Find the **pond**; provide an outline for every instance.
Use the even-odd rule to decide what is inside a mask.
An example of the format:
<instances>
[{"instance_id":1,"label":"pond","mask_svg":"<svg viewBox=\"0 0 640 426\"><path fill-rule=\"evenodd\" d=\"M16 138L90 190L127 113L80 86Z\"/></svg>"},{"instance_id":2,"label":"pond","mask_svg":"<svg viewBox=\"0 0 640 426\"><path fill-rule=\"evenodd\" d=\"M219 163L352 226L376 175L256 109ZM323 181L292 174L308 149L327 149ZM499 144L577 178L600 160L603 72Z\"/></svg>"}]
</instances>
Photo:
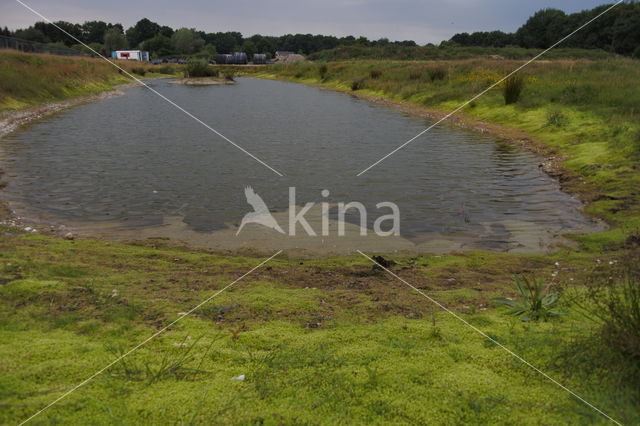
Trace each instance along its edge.
<instances>
[{"instance_id":1,"label":"pond","mask_svg":"<svg viewBox=\"0 0 640 426\"><path fill-rule=\"evenodd\" d=\"M237 85L190 87L158 79L147 83L286 176L277 175L143 87L126 88L125 95L73 108L35 123L6 137L1 143L0 168L6 171L9 183L2 194L19 215L35 222L62 224L78 232L116 238L169 237L213 248L298 249L339 252L364 248L383 251L404 250L440 252L469 249L538 252L557 246L559 234L592 232L600 227L580 213L580 202L560 190L558 183L539 169L540 158L534 154L483 135L441 124L363 175L356 174L429 125L429 121L347 95L292 83L239 77ZM250 185L281 221L286 222L290 187L295 187L297 203L331 202L331 219L336 219L335 203L359 201L367 208L367 229L383 212L375 204L385 201L396 203L400 211L400 237L359 239L284 236L252 223L235 238L242 217L251 210L243 189ZM359 223L359 215L352 210L346 219L353 224ZM320 195L326 188L330 196Z\"/></svg>"}]
</instances>

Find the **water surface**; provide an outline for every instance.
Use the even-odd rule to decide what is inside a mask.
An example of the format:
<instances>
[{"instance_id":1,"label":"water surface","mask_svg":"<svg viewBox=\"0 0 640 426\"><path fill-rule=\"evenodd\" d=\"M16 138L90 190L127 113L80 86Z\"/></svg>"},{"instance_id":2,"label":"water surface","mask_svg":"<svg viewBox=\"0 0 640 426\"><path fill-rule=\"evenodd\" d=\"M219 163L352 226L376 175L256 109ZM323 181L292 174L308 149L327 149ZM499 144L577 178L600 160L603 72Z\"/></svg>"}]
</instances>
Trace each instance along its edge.
<instances>
[{"instance_id":1,"label":"water surface","mask_svg":"<svg viewBox=\"0 0 640 426\"><path fill-rule=\"evenodd\" d=\"M162 235L162 229L170 229L172 238L209 241L212 246L243 246L229 239L245 213L250 211L242 189L251 185L273 211L280 212L288 207L288 187L296 186L298 203L317 201L340 202L359 201L367 206L369 228L379 213L375 203L389 200L400 206L403 246L439 250L474 248L535 251L548 249L557 234L594 230L594 225L579 212L580 203L559 189L559 184L539 169L540 159L534 154L475 133L440 125L359 178L357 173L428 126L431 122L346 95L286 82L241 78L237 85L189 87L158 79L149 84L287 176L281 178L141 86L127 89L125 95L74 108L38 122L2 140L0 166L7 171L9 184L3 194L20 214L31 219L61 223L88 230L114 226L132 236L149 236L142 231L153 229L153 235ZM325 200L319 193L325 188L331 192ZM348 220L358 222L354 214Z\"/></svg>"}]
</instances>

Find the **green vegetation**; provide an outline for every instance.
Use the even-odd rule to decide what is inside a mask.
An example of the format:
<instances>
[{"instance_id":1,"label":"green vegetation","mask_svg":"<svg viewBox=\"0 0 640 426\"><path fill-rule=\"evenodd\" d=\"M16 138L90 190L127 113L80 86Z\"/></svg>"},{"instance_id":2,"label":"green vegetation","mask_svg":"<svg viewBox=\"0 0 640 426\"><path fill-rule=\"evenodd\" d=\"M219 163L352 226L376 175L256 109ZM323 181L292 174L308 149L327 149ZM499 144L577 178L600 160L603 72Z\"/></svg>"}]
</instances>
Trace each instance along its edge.
<instances>
[{"instance_id":1,"label":"green vegetation","mask_svg":"<svg viewBox=\"0 0 640 426\"><path fill-rule=\"evenodd\" d=\"M556 309L560 296L558 292L550 290L549 286L545 286L544 280L533 277L520 276L512 278L519 294L518 299L502 298L495 299L495 301L511 308L509 314L517 316L523 321L535 321L542 320L546 321L553 317L564 314Z\"/></svg>"},{"instance_id":2,"label":"green vegetation","mask_svg":"<svg viewBox=\"0 0 640 426\"><path fill-rule=\"evenodd\" d=\"M211 66L204 60L190 60L186 65L184 69L184 77L218 77L219 71Z\"/></svg>"},{"instance_id":3,"label":"green vegetation","mask_svg":"<svg viewBox=\"0 0 640 426\"><path fill-rule=\"evenodd\" d=\"M517 103L519 99L525 84L524 78L521 76L516 74L509 77L504 81L503 94L506 105Z\"/></svg>"},{"instance_id":4,"label":"green vegetation","mask_svg":"<svg viewBox=\"0 0 640 426\"><path fill-rule=\"evenodd\" d=\"M372 264L360 256L302 261L281 257L269 263L42 414L38 422L74 424L99 423L234 423L366 423L508 423L531 424L604 423L603 417L392 277L372 269ZM26 235L5 227L0 238L1 352L3 360L1 422L17 423L33 413L260 262L260 258L216 255L172 246L158 239L136 245L88 240L71 241L38 235ZM545 322L519 322L495 308L492 299L497 296L515 296L509 274L531 271L547 276L556 272L558 285L574 288L576 282L583 282L597 263L592 257L566 252L550 256L513 256L495 253L399 258L394 271L452 309L500 343L507 346L621 422L629 424L639 422L637 372L632 361L588 339L598 329L562 301L559 305L570 314ZM618 253L611 253L602 263L618 258ZM231 380L245 374L245 380Z\"/></svg>"},{"instance_id":5,"label":"green vegetation","mask_svg":"<svg viewBox=\"0 0 640 426\"><path fill-rule=\"evenodd\" d=\"M528 19L515 33L509 34L500 31L464 33L454 35L450 41L456 45L469 46L502 47L513 45L529 48L541 48L546 49L581 26L590 21L588 28L575 34L562 45L566 47L583 48L591 49L596 48L603 49L627 56L631 56L640 41L640 35L637 31L640 20L640 2L627 2L610 8L614 3L601 5L589 10L585 10L575 13L567 14L561 10L550 8L540 10Z\"/></svg>"},{"instance_id":6,"label":"green vegetation","mask_svg":"<svg viewBox=\"0 0 640 426\"><path fill-rule=\"evenodd\" d=\"M338 47L319 51L309 55L309 59L316 61L339 61L362 60L389 60L400 61L433 60L467 59L481 57L496 57L508 59L526 59L531 58L540 53L543 49L515 47L510 46L505 48L462 46L445 44L438 46L431 45L421 46L407 46L395 44L368 46L358 44ZM560 49L554 49L547 54L547 59L604 59L616 56L603 50L593 49L575 49L564 48Z\"/></svg>"},{"instance_id":7,"label":"green vegetation","mask_svg":"<svg viewBox=\"0 0 640 426\"><path fill-rule=\"evenodd\" d=\"M27 54L4 50L0 52L0 112L20 109L44 103L91 95L112 89L117 85L131 82L130 78L120 72L113 66L100 59ZM132 61L128 62L121 61L118 65L126 70L139 76L152 77L171 75L178 73L178 66L154 67L150 65Z\"/></svg>"}]
</instances>

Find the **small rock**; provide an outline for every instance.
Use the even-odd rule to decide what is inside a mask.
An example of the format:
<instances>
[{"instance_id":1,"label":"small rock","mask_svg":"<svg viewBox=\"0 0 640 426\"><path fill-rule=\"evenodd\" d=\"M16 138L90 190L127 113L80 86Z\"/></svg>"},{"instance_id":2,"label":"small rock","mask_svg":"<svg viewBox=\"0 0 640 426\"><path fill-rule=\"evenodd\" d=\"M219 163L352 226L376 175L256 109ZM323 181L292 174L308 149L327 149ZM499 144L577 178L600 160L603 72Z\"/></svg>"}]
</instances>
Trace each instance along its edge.
<instances>
[{"instance_id":1,"label":"small rock","mask_svg":"<svg viewBox=\"0 0 640 426\"><path fill-rule=\"evenodd\" d=\"M75 238L75 237L71 232L67 232L69 233L64 234L63 238L67 240L74 240Z\"/></svg>"},{"instance_id":2,"label":"small rock","mask_svg":"<svg viewBox=\"0 0 640 426\"><path fill-rule=\"evenodd\" d=\"M236 377L232 377L231 380L238 381L244 381L245 379L245 375L243 374L241 375L240 375Z\"/></svg>"}]
</instances>

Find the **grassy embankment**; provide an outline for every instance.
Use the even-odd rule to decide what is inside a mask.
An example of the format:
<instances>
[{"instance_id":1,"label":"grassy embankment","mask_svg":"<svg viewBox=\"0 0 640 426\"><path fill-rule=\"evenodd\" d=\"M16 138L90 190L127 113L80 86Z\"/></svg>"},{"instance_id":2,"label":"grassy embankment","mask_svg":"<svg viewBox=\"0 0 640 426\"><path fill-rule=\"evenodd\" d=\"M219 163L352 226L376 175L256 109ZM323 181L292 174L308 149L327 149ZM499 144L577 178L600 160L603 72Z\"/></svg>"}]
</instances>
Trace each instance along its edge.
<instances>
[{"instance_id":1,"label":"grassy embankment","mask_svg":"<svg viewBox=\"0 0 640 426\"><path fill-rule=\"evenodd\" d=\"M280 257L246 278L183 321L38 417L40 423L210 424L215 423L378 423L565 424L601 422L603 417L391 277L372 270L370 262L358 256L303 261ZM3 225L0 229L0 308L1 336L0 423L15 423L28 417L103 366L260 262L259 258L214 254L170 245L162 240L123 244L81 239L73 241L27 233ZM609 268L609 261L620 260L625 253L613 246L606 252L566 250L550 255L516 255L482 252L398 259L397 273L618 420L630 424L638 422L638 364L601 344L598 325L584 319L571 301L595 268ZM551 322L525 323L506 315L491 299L514 294L510 274L535 273L563 293L560 308L569 313ZM365 77L365 90L371 81L383 83L385 72L371 80L370 68L384 64L329 64L327 72L344 74L344 81L331 78L326 83L350 91L350 79ZM311 82L318 64L277 69L278 75ZM449 85L407 79L408 83L435 86L429 96L446 95ZM578 120L581 113L562 109L570 120ZM479 102L475 109L489 115L493 110ZM602 148L607 171L613 155ZM37 72L25 71L24 78L37 78ZM424 64L404 64L426 72ZM244 382L230 379L245 373Z\"/></svg>"},{"instance_id":2,"label":"grassy embankment","mask_svg":"<svg viewBox=\"0 0 640 426\"><path fill-rule=\"evenodd\" d=\"M0 112L17 110L46 103L93 95L113 89L117 85L132 82L130 78L123 74L102 59L79 57L63 57L52 55L31 55L8 50L0 51ZM151 78L175 74L177 67L163 66L159 67L135 62L118 61L118 65L138 77Z\"/></svg>"}]
</instances>

